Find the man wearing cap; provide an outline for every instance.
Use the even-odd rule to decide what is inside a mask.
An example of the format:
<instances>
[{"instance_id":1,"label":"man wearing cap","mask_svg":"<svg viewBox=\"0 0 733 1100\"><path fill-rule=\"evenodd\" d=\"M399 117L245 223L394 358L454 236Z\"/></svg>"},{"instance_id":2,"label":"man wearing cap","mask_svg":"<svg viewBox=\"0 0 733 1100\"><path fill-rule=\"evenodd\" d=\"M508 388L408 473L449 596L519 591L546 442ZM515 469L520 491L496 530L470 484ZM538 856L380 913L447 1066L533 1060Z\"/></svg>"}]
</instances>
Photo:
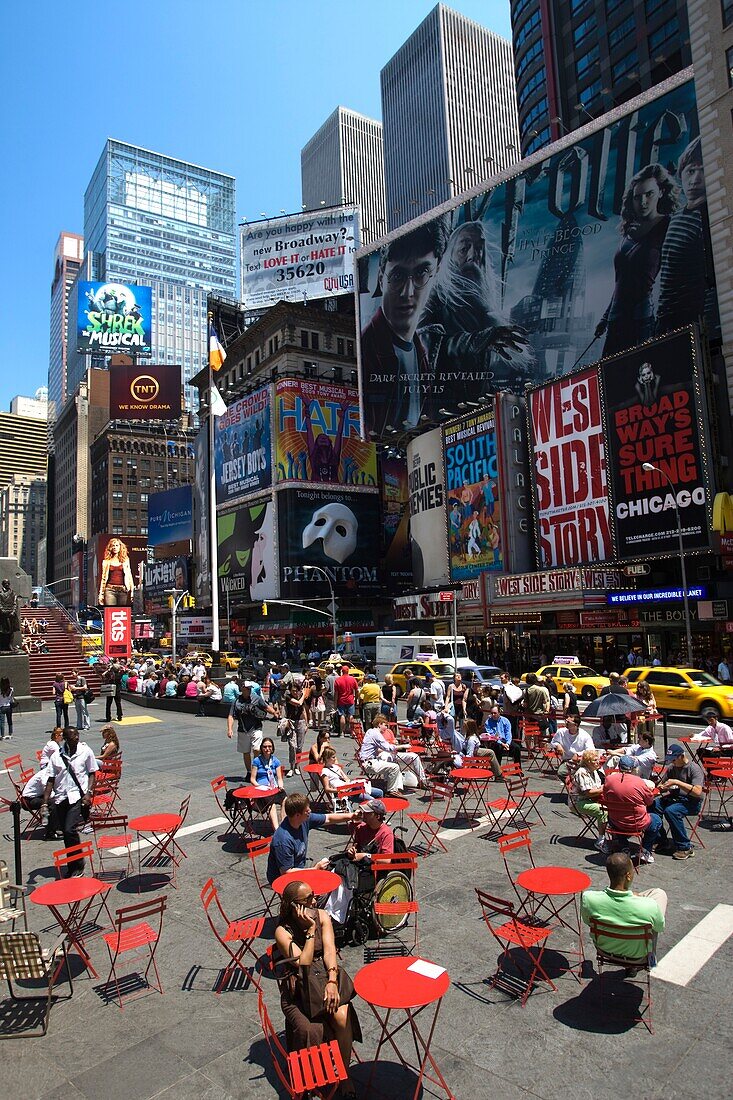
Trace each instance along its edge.
<instances>
[{"instance_id":1,"label":"man wearing cap","mask_svg":"<svg viewBox=\"0 0 733 1100\"><path fill-rule=\"evenodd\" d=\"M334 680L334 698L339 717L339 727L340 735L345 734L347 719L350 731L351 719L354 715L356 700L359 689L358 682L350 673L348 664L344 664L341 669L341 674Z\"/></svg>"},{"instance_id":2,"label":"man wearing cap","mask_svg":"<svg viewBox=\"0 0 733 1100\"><path fill-rule=\"evenodd\" d=\"M425 688L431 700L431 704L444 703L445 697L445 685L442 680L436 679L432 673L428 672L425 677Z\"/></svg>"},{"instance_id":3,"label":"man wearing cap","mask_svg":"<svg viewBox=\"0 0 733 1100\"><path fill-rule=\"evenodd\" d=\"M374 719L380 712L380 708L381 692L375 675L370 673L367 676L359 692L359 700L361 705L362 719L365 730L371 727Z\"/></svg>"},{"instance_id":4,"label":"man wearing cap","mask_svg":"<svg viewBox=\"0 0 733 1100\"><path fill-rule=\"evenodd\" d=\"M373 854L394 854L394 834L392 829L385 821L387 811L383 801L374 799L361 805L362 820L357 824L351 841L347 849L352 860L356 862L370 862Z\"/></svg>"},{"instance_id":5,"label":"man wearing cap","mask_svg":"<svg viewBox=\"0 0 733 1100\"><path fill-rule=\"evenodd\" d=\"M666 754L664 767L656 784L661 795L654 799L650 807L650 823L643 840L642 862L655 862L651 853L654 844L661 841L666 847L668 842L664 830L664 821L668 823L674 847L673 858L680 860L689 858L694 855L685 824L685 817L699 813L705 779L703 770L697 762L688 759L682 746L674 743Z\"/></svg>"},{"instance_id":6,"label":"man wearing cap","mask_svg":"<svg viewBox=\"0 0 733 1100\"><path fill-rule=\"evenodd\" d=\"M604 798L608 813L607 837L613 844L615 828L622 834L643 836L648 828L651 820L648 809L654 798L654 782L642 779L636 772L636 761L633 756L624 755L619 758L618 768L606 775L604 786ZM640 857L643 862L653 862L653 859L645 861L643 849Z\"/></svg>"}]
</instances>

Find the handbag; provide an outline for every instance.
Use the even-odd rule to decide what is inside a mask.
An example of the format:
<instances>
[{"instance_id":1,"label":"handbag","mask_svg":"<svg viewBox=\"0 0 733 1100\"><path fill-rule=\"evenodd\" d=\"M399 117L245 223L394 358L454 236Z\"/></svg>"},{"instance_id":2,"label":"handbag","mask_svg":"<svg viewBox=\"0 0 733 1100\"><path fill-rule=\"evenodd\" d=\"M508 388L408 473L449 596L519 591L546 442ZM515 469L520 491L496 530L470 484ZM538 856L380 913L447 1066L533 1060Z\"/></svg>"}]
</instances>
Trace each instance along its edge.
<instances>
[{"instance_id":1,"label":"handbag","mask_svg":"<svg viewBox=\"0 0 733 1100\"><path fill-rule=\"evenodd\" d=\"M90 688L84 694L83 698L86 704L92 703L96 697L94 693Z\"/></svg>"},{"instance_id":2,"label":"handbag","mask_svg":"<svg viewBox=\"0 0 733 1100\"><path fill-rule=\"evenodd\" d=\"M73 702L73 695L70 689L66 685L62 695L62 700L64 704L68 705Z\"/></svg>"},{"instance_id":3,"label":"handbag","mask_svg":"<svg viewBox=\"0 0 733 1100\"><path fill-rule=\"evenodd\" d=\"M106 697L115 696L115 689L116 685L113 683L102 683L100 686L100 695Z\"/></svg>"}]
</instances>

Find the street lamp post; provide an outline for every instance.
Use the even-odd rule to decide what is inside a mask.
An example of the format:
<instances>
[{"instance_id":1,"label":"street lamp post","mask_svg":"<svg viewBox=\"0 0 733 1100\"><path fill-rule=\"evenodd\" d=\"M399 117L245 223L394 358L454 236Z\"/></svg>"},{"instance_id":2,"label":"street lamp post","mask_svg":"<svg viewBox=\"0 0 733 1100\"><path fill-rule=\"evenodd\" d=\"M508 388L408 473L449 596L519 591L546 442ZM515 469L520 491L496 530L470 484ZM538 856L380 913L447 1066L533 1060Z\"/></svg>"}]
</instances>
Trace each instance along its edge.
<instances>
[{"instance_id":1,"label":"street lamp post","mask_svg":"<svg viewBox=\"0 0 733 1100\"><path fill-rule=\"evenodd\" d=\"M693 654L691 628L685 558L680 511L677 503L675 486L665 472L651 463L646 462L642 464L642 469L647 472L655 472L664 480L671 490L674 503L677 527L682 586L684 605L684 611L686 638L687 658L688 666L693 667Z\"/></svg>"},{"instance_id":2,"label":"street lamp post","mask_svg":"<svg viewBox=\"0 0 733 1100\"><path fill-rule=\"evenodd\" d=\"M172 662L175 667L177 653L176 616L179 607L184 598L190 594L188 590L183 591L177 595L177 590L173 589L168 591L173 601L171 605L172 617Z\"/></svg>"},{"instance_id":3,"label":"street lamp post","mask_svg":"<svg viewBox=\"0 0 733 1100\"><path fill-rule=\"evenodd\" d=\"M330 576L322 567L307 564L303 566L304 571L313 571L322 575L327 581L330 593L332 630L332 652L337 652L337 634L336 607L334 591Z\"/></svg>"}]
</instances>

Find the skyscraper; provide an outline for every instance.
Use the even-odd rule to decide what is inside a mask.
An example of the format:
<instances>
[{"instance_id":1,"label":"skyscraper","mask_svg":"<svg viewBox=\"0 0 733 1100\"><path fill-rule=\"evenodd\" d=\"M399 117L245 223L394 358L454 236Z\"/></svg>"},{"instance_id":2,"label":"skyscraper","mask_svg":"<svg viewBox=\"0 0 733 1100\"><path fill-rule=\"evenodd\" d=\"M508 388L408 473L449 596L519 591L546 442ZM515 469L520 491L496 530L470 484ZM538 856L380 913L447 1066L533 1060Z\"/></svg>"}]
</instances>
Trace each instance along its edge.
<instances>
[{"instance_id":1,"label":"skyscraper","mask_svg":"<svg viewBox=\"0 0 733 1100\"><path fill-rule=\"evenodd\" d=\"M382 123L340 106L329 117L301 150L301 174L302 202L308 209L317 209L322 205L359 204L361 208L361 242L368 243L386 232L384 176L384 156Z\"/></svg>"},{"instance_id":2,"label":"skyscraper","mask_svg":"<svg viewBox=\"0 0 733 1100\"><path fill-rule=\"evenodd\" d=\"M48 385L49 419L52 421L62 408L67 396L67 354L68 314L70 290L83 259L84 249L84 238L76 234L61 232L54 251L54 271L51 289Z\"/></svg>"},{"instance_id":3,"label":"skyscraper","mask_svg":"<svg viewBox=\"0 0 733 1100\"><path fill-rule=\"evenodd\" d=\"M494 33L439 3L381 71L381 84L388 228L394 229L519 159L519 135L511 43Z\"/></svg>"},{"instance_id":4,"label":"skyscraper","mask_svg":"<svg viewBox=\"0 0 733 1100\"><path fill-rule=\"evenodd\" d=\"M235 231L235 182L233 177L109 138L84 195L85 240L92 278L153 286L153 363L182 365L185 383L207 362L207 295L209 291L236 298ZM74 383L84 379L88 365L82 356ZM190 408L194 391L186 385L186 405Z\"/></svg>"},{"instance_id":5,"label":"skyscraper","mask_svg":"<svg viewBox=\"0 0 733 1100\"><path fill-rule=\"evenodd\" d=\"M514 58L522 151L525 156L656 84L689 64L691 59L686 0L511 0Z\"/></svg>"}]
</instances>

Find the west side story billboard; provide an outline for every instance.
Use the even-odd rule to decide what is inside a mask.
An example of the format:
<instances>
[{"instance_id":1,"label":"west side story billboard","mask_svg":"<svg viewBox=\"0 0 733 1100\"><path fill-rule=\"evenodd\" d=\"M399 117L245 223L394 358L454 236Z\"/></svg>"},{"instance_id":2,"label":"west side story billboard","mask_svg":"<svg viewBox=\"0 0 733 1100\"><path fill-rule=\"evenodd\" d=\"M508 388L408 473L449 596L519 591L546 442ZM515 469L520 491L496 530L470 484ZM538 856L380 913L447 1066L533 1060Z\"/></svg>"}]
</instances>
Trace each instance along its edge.
<instances>
[{"instance_id":1,"label":"west side story billboard","mask_svg":"<svg viewBox=\"0 0 733 1100\"><path fill-rule=\"evenodd\" d=\"M352 206L337 206L244 224L240 226L240 268L241 298L246 309L266 309L280 301L301 301L331 297L352 292L354 288L353 257L359 245L359 209Z\"/></svg>"},{"instance_id":2,"label":"west side story billboard","mask_svg":"<svg viewBox=\"0 0 733 1100\"><path fill-rule=\"evenodd\" d=\"M271 427L270 419L271 407L270 386L264 386L234 402L228 407L225 415L215 418L214 455L217 505L230 504L248 495L258 493L269 488L272 482Z\"/></svg>"},{"instance_id":3,"label":"west side story billboard","mask_svg":"<svg viewBox=\"0 0 733 1100\"><path fill-rule=\"evenodd\" d=\"M708 215L693 80L684 78L656 98L640 97L636 107L583 139L547 156L498 186L389 237L385 245L358 258L360 371L367 431L414 430L423 415L437 420L440 408L454 408L458 392L464 402L504 388L520 392L528 381L536 384L696 320L704 311L709 336L719 330L712 271L707 261Z\"/></svg>"},{"instance_id":4,"label":"west side story billboard","mask_svg":"<svg viewBox=\"0 0 733 1100\"><path fill-rule=\"evenodd\" d=\"M80 354L94 352L105 354L119 352L133 355L150 355L152 351L152 287L123 284L115 282L98 282L80 281L78 285L77 316L77 350Z\"/></svg>"}]
</instances>

